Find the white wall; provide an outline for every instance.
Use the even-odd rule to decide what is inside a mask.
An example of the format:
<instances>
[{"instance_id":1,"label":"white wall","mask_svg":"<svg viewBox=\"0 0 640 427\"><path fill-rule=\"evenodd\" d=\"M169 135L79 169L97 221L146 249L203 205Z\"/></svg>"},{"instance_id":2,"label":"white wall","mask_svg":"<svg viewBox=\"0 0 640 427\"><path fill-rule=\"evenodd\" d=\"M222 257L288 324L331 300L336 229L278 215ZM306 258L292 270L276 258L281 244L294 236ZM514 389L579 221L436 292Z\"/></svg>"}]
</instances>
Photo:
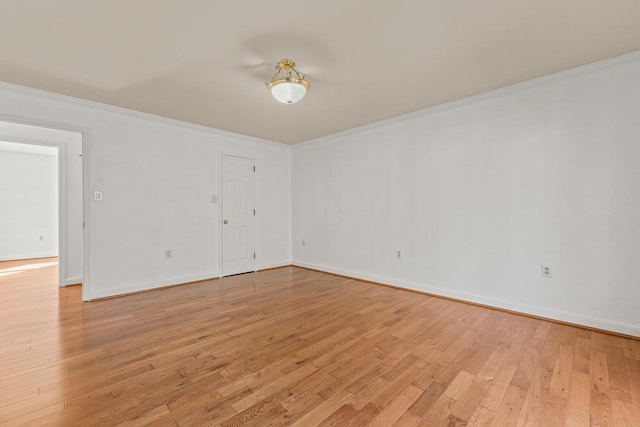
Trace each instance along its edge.
<instances>
[{"instance_id":1,"label":"white wall","mask_svg":"<svg viewBox=\"0 0 640 427\"><path fill-rule=\"evenodd\" d=\"M80 131L84 134L86 220L91 242L87 249L85 298L96 298L219 275L219 206L210 203L210 194L219 194L219 158L225 152L256 159L259 269L291 263L291 247L297 264L640 336L639 300L640 206L640 143L640 55L636 54L389 121L294 146L292 159L291 147L0 83L0 119ZM540 278L541 263L553 264L554 278ZM103 191L104 202L88 202L94 189ZM173 258L165 261L163 250L173 249ZM395 260L395 249L402 249L405 259Z\"/></svg>"},{"instance_id":2,"label":"white wall","mask_svg":"<svg viewBox=\"0 0 640 427\"><path fill-rule=\"evenodd\" d=\"M225 152L254 158L256 162L256 198L258 238L257 253L259 268L291 264L290 146L284 145L187 124L2 83L0 87L0 118L40 125L77 130L84 132L85 188L85 220L90 239L85 267L84 299L90 299L219 276L219 205L211 203L211 194L219 194L219 156ZM105 199L101 202L88 202L94 190L101 190ZM173 249L173 259L164 259L164 249Z\"/></svg>"},{"instance_id":3,"label":"white wall","mask_svg":"<svg viewBox=\"0 0 640 427\"><path fill-rule=\"evenodd\" d=\"M0 141L0 261L58 256L58 166L57 149L48 147L38 150L43 153L32 153L15 151L20 145Z\"/></svg>"},{"instance_id":4,"label":"white wall","mask_svg":"<svg viewBox=\"0 0 640 427\"><path fill-rule=\"evenodd\" d=\"M296 145L293 151L293 255L295 264L591 326L640 336L640 189L640 53L626 56L363 128ZM541 278L540 267L543 263L553 265L553 279ZM403 259L395 260L395 249L403 250Z\"/></svg>"},{"instance_id":5,"label":"white wall","mask_svg":"<svg viewBox=\"0 0 640 427\"><path fill-rule=\"evenodd\" d=\"M60 253L60 269L62 285L82 283L83 267L83 230L82 226L83 218L82 193L82 137L81 133L57 130L0 121L0 139L12 141L21 141L32 147L37 146L31 144L46 144L60 149L61 163L65 171L60 184L64 195L64 222L60 227L60 232L65 235L64 253Z\"/></svg>"}]
</instances>

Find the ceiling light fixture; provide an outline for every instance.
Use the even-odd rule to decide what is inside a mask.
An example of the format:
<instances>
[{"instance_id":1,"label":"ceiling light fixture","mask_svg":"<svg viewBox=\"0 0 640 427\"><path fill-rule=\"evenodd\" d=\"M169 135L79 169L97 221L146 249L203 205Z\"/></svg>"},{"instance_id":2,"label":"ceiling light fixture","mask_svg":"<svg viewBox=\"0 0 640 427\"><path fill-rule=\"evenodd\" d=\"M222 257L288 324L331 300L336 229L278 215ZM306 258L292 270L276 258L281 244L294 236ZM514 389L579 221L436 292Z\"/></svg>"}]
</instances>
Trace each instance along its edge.
<instances>
[{"instance_id":1,"label":"ceiling light fixture","mask_svg":"<svg viewBox=\"0 0 640 427\"><path fill-rule=\"evenodd\" d=\"M274 97L279 101L286 104L291 104L297 102L303 98L310 86L309 82L305 81L305 76L300 74L295 68L295 63L289 59L282 59L276 67L277 71L270 82L266 82L267 87ZM285 76L279 76L282 71Z\"/></svg>"}]
</instances>

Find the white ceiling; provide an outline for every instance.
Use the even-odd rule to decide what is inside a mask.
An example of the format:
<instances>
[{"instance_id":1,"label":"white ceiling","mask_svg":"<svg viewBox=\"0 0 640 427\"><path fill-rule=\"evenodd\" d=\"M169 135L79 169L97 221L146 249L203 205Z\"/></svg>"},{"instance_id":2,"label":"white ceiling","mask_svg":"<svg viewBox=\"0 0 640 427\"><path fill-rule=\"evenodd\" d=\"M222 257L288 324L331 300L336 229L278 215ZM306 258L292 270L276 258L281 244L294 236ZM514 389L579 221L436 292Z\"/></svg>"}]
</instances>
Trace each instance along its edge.
<instances>
[{"instance_id":1,"label":"white ceiling","mask_svg":"<svg viewBox=\"0 0 640 427\"><path fill-rule=\"evenodd\" d=\"M464 0L448 1L420 0L231 1L203 0L0 0L0 80L285 143L294 143L333 133L640 49L640 0ZM294 105L282 105L273 99L263 84L275 73L274 65L285 56L293 59L312 85L305 99Z\"/></svg>"}]
</instances>

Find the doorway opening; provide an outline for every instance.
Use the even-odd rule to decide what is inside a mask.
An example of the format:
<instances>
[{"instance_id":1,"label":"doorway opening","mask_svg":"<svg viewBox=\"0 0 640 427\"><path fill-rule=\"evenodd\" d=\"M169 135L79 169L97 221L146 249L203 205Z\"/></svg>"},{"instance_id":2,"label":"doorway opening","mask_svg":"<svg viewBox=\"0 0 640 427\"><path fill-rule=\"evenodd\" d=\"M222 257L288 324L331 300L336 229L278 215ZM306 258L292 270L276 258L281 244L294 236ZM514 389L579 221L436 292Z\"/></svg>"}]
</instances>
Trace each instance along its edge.
<instances>
[{"instance_id":1,"label":"doorway opening","mask_svg":"<svg viewBox=\"0 0 640 427\"><path fill-rule=\"evenodd\" d=\"M43 269L51 270L57 264L57 286L83 284L83 196L82 133L0 121L0 229L0 261L3 267L0 278L11 277L13 282L28 271Z\"/></svg>"},{"instance_id":2,"label":"doorway opening","mask_svg":"<svg viewBox=\"0 0 640 427\"><path fill-rule=\"evenodd\" d=\"M0 211L0 261L11 261L41 259L57 262L59 246L58 215L58 147L53 147L0 141L0 199L4 207Z\"/></svg>"}]
</instances>

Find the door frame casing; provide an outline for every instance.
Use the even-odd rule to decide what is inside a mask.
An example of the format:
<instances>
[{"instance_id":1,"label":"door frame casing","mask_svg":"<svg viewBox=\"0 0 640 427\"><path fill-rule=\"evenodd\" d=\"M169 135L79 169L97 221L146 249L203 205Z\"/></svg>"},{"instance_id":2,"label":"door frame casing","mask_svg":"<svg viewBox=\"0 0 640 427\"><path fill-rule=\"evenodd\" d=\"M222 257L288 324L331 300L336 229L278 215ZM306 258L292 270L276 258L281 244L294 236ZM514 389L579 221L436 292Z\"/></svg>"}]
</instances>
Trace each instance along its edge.
<instances>
[{"instance_id":1,"label":"door frame casing","mask_svg":"<svg viewBox=\"0 0 640 427\"><path fill-rule=\"evenodd\" d=\"M223 242L224 238L223 233L223 220L222 216L223 212L223 156L229 156L252 160L256 170L254 173L254 208L256 211L256 216L254 220L254 248L256 255L253 272L258 271L259 260L260 254L258 250L259 238L259 230L257 218L258 212L257 191L258 183L257 176L259 169L257 166L256 158L246 153L220 151L218 157L218 237L218 254L219 276L224 278L223 259L223 253L224 247Z\"/></svg>"},{"instance_id":2,"label":"door frame casing","mask_svg":"<svg viewBox=\"0 0 640 427\"><path fill-rule=\"evenodd\" d=\"M28 138L6 137L1 137L1 141L17 144L32 145L57 148L57 201L58 205L57 209L58 219L57 229L58 239L58 286L62 287L66 286L66 263L67 259L66 224L66 214L67 216L66 201L66 144L59 142Z\"/></svg>"},{"instance_id":3,"label":"door frame casing","mask_svg":"<svg viewBox=\"0 0 640 427\"><path fill-rule=\"evenodd\" d=\"M11 124L36 127L53 130L80 134L82 150L81 164L82 194L82 217L83 221L82 240L82 301L90 301L90 257L91 249L90 226L90 199L90 186L89 157L91 133L89 129L82 127L24 117L0 114L0 121ZM58 217L59 225L58 229L59 235L59 286L65 286L66 264L60 263L60 255L64 254L66 262L66 234L62 236L63 231L66 231L66 223L63 223L63 217L66 221L66 204L61 201L60 196L64 190L66 202L66 176L61 179L60 174L66 175L66 143L62 142L37 139L11 137L7 138L2 137L4 141L40 145L46 145L59 147L58 171L59 175L58 183L59 187L64 184L63 191L59 190L59 211ZM64 209L64 215L61 214L61 209ZM63 241L64 248L60 248Z\"/></svg>"}]
</instances>

